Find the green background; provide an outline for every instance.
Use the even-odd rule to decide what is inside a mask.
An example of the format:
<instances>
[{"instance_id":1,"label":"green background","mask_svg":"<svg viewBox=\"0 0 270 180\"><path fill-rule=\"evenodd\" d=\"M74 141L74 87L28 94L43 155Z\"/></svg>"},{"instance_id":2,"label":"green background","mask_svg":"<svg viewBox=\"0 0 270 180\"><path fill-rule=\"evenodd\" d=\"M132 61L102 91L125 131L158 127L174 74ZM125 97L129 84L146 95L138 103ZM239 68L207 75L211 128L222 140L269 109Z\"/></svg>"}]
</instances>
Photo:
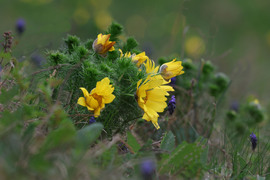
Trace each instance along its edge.
<instances>
[{"instance_id":1,"label":"green background","mask_svg":"<svg viewBox=\"0 0 270 180\"><path fill-rule=\"evenodd\" d=\"M270 74L268 70L270 66L270 15L269 11L270 1L260 0L207 0L203 1L195 0L150 0L146 1L140 0L133 1L119 0L50 0L0 0L0 33L8 30L15 31L15 24L18 18L23 18L26 22L26 32L21 36L15 36L16 47L13 52L17 58L28 60L33 53L39 53L45 55L46 50L56 49L63 44L62 40L67 34L78 35L81 39L94 38L94 35L104 31L111 21L115 21L123 25L126 33L120 38L124 39L128 36L134 36L140 44L141 49L146 51L150 58L156 60L163 56L177 57L181 59L190 58L196 62L202 59L210 60L217 66L218 70L228 74L232 81L230 89L231 99L240 100L251 94L258 98L262 104L268 105L270 86L269 82Z\"/></svg>"}]
</instances>

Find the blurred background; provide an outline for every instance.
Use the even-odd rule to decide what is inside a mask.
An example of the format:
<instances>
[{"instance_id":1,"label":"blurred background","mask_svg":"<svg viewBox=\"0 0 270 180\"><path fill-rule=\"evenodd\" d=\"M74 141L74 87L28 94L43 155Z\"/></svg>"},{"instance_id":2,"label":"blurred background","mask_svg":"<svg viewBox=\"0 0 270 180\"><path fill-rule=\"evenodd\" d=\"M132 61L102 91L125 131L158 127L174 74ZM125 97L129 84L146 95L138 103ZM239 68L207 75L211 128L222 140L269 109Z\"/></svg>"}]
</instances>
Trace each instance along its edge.
<instances>
[{"instance_id":1,"label":"blurred background","mask_svg":"<svg viewBox=\"0 0 270 180\"><path fill-rule=\"evenodd\" d=\"M187 0L138 0L134 1L118 0L9 0L0 0L0 33L10 30L15 33L16 47L13 52L16 57L21 60L29 60L34 57L45 58L46 51L59 48L63 43L63 39L68 34L76 35L82 39L95 38L98 33L105 31L112 21L116 21L124 26L125 33L121 38L132 36L139 41L141 50L145 51L150 58L156 61L161 57L178 57L178 59L190 58L194 61L210 60L217 66L219 71L228 74L232 81L230 89L231 101L235 100L240 101L247 96L252 95L261 100L262 104L269 105L270 79L269 69L270 65L270 1L262 0L207 0L203 1Z\"/></svg>"}]
</instances>

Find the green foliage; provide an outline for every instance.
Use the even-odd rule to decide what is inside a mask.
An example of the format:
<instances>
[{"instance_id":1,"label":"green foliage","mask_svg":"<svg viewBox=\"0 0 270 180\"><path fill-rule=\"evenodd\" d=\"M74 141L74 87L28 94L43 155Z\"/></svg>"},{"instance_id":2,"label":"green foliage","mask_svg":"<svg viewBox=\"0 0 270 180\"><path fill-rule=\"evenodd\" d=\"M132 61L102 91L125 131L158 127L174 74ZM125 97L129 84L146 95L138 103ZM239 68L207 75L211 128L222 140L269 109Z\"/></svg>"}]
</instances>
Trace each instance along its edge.
<instances>
[{"instance_id":1,"label":"green foliage","mask_svg":"<svg viewBox=\"0 0 270 180\"><path fill-rule=\"evenodd\" d=\"M106 33L107 34L111 34L110 40L112 41L116 41L118 40L117 37L123 32L123 28L120 24L113 22L109 27Z\"/></svg>"},{"instance_id":2,"label":"green foliage","mask_svg":"<svg viewBox=\"0 0 270 180\"><path fill-rule=\"evenodd\" d=\"M164 155L160 164L160 168L159 169L161 173L177 174L183 176L181 177L190 178L195 177L199 172L200 174L203 168L203 167L200 160L203 151L203 147L195 143L190 144L185 142L184 142L177 147L175 149L172 153L168 155Z\"/></svg>"},{"instance_id":3,"label":"green foliage","mask_svg":"<svg viewBox=\"0 0 270 180\"><path fill-rule=\"evenodd\" d=\"M124 46L123 47L122 51L124 52L122 53L130 52L131 51L138 46L138 42L132 37L129 37L126 42Z\"/></svg>"},{"instance_id":4,"label":"green foliage","mask_svg":"<svg viewBox=\"0 0 270 180\"><path fill-rule=\"evenodd\" d=\"M171 84L175 90L172 94L176 96L176 109L173 115L166 113L160 114L159 121L161 129L156 131L151 123L141 120L142 114L135 97L137 82L146 77L146 73L138 69L131 58L121 57L118 48L124 52L141 53L136 49L139 43L133 38L129 38L122 44L118 38L123 29L121 25L113 23L106 32L111 34L110 41L116 41L115 50L101 56L92 50L94 40L90 39L83 42L78 37L69 35L64 41L65 45L58 49L47 53L48 57L47 64L40 71L28 73L28 63L17 61L10 52L5 53L1 50L0 59L4 65L1 71L0 98L0 154L1 160L0 173L0 179L105 179L112 178L123 179L130 178L135 179L144 178L142 163L145 159L150 159L157 164L150 177L158 178L179 179L202 179L209 175L211 179L228 179L261 178L269 176L269 157L270 144L261 133L262 125L267 124L264 107L256 100L243 103L238 110L229 110L223 113L221 107L225 93L230 83L229 78L224 74L217 72L217 68L209 61L193 62L189 59L183 59L183 65L185 74L177 78L176 84ZM94 115L84 107L77 105L78 98L83 96L80 87L86 88L89 92L96 87L96 83L105 77L109 78L114 89L113 93L116 97L112 103L106 105L94 124L89 124L89 118ZM252 151L249 135L252 131L257 134L258 142L257 147ZM159 64L167 63L170 58L159 58Z\"/></svg>"},{"instance_id":5,"label":"green foliage","mask_svg":"<svg viewBox=\"0 0 270 180\"><path fill-rule=\"evenodd\" d=\"M62 103L66 105L68 114L74 115L79 113L87 113L87 109L76 105L78 98L82 96L81 90L78 88L82 87L86 88L89 92L96 86L96 83L106 77L108 77L115 88L113 93L116 97L114 101L110 104L106 105L106 108L102 111L101 115L97 120L103 124L108 136L111 136L118 132L124 132L125 128L134 120L138 118L139 108L133 96L136 90L136 84L140 79L145 77L145 72L140 72L134 63L128 58L120 58L120 54L117 50L108 52L107 56L103 57L96 54L90 49L86 47L91 45L83 45L90 42L83 43L75 36L68 36L65 40L66 48L49 53L49 58L50 60L47 65L49 67L57 66L44 75L48 77L57 69L56 78L63 79L64 81L62 85L55 88L54 90L54 94L56 98L64 99L67 94L70 98L68 102L66 100ZM117 36L122 32L122 27L114 22L109 28L108 33L111 33L111 40L117 40ZM137 46L137 42L133 38L129 38L125 47L131 50ZM83 120L79 117L72 118L74 122ZM84 121L86 124L86 118Z\"/></svg>"},{"instance_id":6,"label":"green foliage","mask_svg":"<svg viewBox=\"0 0 270 180\"><path fill-rule=\"evenodd\" d=\"M99 123L95 123L91 125L83 128L81 129L77 132L76 141L78 144L80 146L85 149L87 149L100 135L102 131L103 127L103 125Z\"/></svg>"},{"instance_id":7,"label":"green foliage","mask_svg":"<svg viewBox=\"0 0 270 180\"><path fill-rule=\"evenodd\" d=\"M18 88L17 86L13 86L15 87L11 87L13 88L8 90L3 89L1 90L0 103L5 104L11 101L14 97L14 96L18 94Z\"/></svg>"},{"instance_id":8,"label":"green foliage","mask_svg":"<svg viewBox=\"0 0 270 180\"><path fill-rule=\"evenodd\" d=\"M129 132L127 134L127 142L128 144L132 149L136 154L140 149L142 147L140 145L137 141L135 137Z\"/></svg>"},{"instance_id":9,"label":"green foliage","mask_svg":"<svg viewBox=\"0 0 270 180\"><path fill-rule=\"evenodd\" d=\"M162 140L160 148L163 150L168 151L169 151L169 152L174 150L175 144L175 138L172 132L170 131L165 134L163 139Z\"/></svg>"}]
</instances>

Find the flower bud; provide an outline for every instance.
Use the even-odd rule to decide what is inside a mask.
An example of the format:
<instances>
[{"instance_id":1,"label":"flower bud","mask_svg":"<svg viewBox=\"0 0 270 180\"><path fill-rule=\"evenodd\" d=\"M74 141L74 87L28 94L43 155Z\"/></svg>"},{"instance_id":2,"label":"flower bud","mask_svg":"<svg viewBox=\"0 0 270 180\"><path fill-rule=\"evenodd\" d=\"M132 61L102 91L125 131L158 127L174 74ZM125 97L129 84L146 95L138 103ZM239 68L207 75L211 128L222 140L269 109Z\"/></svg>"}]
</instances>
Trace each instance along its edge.
<instances>
[{"instance_id":1,"label":"flower bud","mask_svg":"<svg viewBox=\"0 0 270 180\"><path fill-rule=\"evenodd\" d=\"M172 95L171 99L168 104L168 110L171 116L173 114L175 107L176 109L176 104L175 95Z\"/></svg>"},{"instance_id":2,"label":"flower bud","mask_svg":"<svg viewBox=\"0 0 270 180\"><path fill-rule=\"evenodd\" d=\"M18 19L16 23L16 30L19 35L21 35L25 30L25 26L26 24L24 19Z\"/></svg>"},{"instance_id":3,"label":"flower bud","mask_svg":"<svg viewBox=\"0 0 270 180\"><path fill-rule=\"evenodd\" d=\"M109 51L113 51L114 49L113 45L117 42L113 41L109 41L109 39L111 35L109 34L107 35L99 34L97 38L93 43L92 47L94 50L96 52L102 56L105 57L107 52Z\"/></svg>"},{"instance_id":4,"label":"flower bud","mask_svg":"<svg viewBox=\"0 0 270 180\"><path fill-rule=\"evenodd\" d=\"M182 63L181 61L177 61L176 63L176 59L175 59L170 62L166 63L161 66L159 71L163 78L167 81L168 81L172 78L176 76L180 75L184 73Z\"/></svg>"},{"instance_id":5,"label":"flower bud","mask_svg":"<svg viewBox=\"0 0 270 180\"><path fill-rule=\"evenodd\" d=\"M252 150L254 151L257 145L257 139L256 135L252 132L250 136L250 140L252 144Z\"/></svg>"}]
</instances>

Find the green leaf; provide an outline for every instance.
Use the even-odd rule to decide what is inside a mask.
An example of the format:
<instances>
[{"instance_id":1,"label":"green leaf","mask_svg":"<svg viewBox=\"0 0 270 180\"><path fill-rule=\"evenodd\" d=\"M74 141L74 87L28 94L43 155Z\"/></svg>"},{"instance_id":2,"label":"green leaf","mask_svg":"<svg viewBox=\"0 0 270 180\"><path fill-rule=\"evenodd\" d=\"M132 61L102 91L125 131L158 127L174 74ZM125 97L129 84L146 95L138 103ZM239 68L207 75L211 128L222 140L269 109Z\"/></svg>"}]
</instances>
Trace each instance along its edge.
<instances>
[{"instance_id":1,"label":"green leaf","mask_svg":"<svg viewBox=\"0 0 270 180\"><path fill-rule=\"evenodd\" d=\"M62 120L61 125L60 123L59 128L49 133L46 139L42 148L41 152L45 152L52 149L63 148L74 143L76 130L73 124L70 120L66 119L67 120Z\"/></svg>"},{"instance_id":2,"label":"green leaf","mask_svg":"<svg viewBox=\"0 0 270 180\"><path fill-rule=\"evenodd\" d=\"M78 143L80 147L85 148L89 147L100 135L102 131L103 127L104 126L100 123L95 123L91 125L81 129L77 132L76 140Z\"/></svg>"},{"instance_id":3,"label":"green leaf","mask_svg":"<svg viewBox=\"0 0 270 180\"><path fill-rule=\"evenodd\" d=\"M140 149L142 147L140 145L136 139L131 133L132 132L127 132L127 142L128 144L132 149L136 154Z\"/></svg>"},{"instance_id":4,"label":"green leaf","mask_svg":"<svg viewBox=\"0 0 270 180\"><path fill-rule=\"evenodd\" d=\"M200 161L203 150L202 146L199 146L197 143L189 144L186 142L184 142L178 146L170 155L167 155L163 156L159 169L161 173L172 173L172 174L176 173L181 169L185 169L185 173L191 173L189 174L192 178L192 175L195 176L197 172L200 168L201 166Z\"/></svg>"},{"instance_id":5,"label":"green leaf","mask_svg":"<svg viewBox=\"0 0 270 180\"><path fill-rule=\"evenodd\" d=\"M175 146L175 139L174 134L170 131L166 133L161 143L161 144L160 148L163 150L168 151L170 152L171 150L172 152Z\"/></svg>"}]
</instances>

